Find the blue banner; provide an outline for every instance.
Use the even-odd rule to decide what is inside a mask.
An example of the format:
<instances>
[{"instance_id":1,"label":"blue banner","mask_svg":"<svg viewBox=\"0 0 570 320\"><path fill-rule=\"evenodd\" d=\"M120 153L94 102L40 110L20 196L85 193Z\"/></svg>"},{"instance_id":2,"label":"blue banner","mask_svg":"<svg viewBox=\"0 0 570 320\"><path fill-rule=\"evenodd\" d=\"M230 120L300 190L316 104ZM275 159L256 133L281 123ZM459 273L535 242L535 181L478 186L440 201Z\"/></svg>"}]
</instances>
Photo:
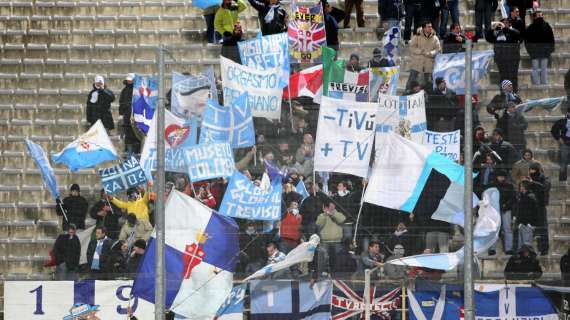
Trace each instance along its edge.
<instances>
[{"instance_id":1,"label":"blue banner","mask_svg":"<svg viewBox=\"0 0 570 320\"><path fill-rule=\"evenodd\" d=\"M255 143L255 134L251 108L247 103L247 93L245 93L232 102L230 107L221 106L214 100L209 100L204 112L200 136L200 144L204 144L226 142L230 143L231 147L235 149L253 146Z\"/></svg>"},{"instance_id":2,"label":"blue banner","mask_svg":"<svg viewBox=\"0 0 570 320\"><path fill-rule=\"evenodd\" d=\"M240 57L243 65L260 70L266 70L278 67L282 67L282 75L281 79L283 87L287 86L289 81L290 68L288 38L288 33L283 33L264 36L260 32L255 39L238 42Z\"/></svg>"},{"instance_id":3,"label":"blue banner","mask_svg":"<svg viewBox=\"0 0 570 320\"><path fill-rule=\"evenodd\" d=\"M147 134L152 121L158 98L158 85L156 77L143 77L136 74L133 84L132 111L135 127L145 135Z\"/></svg>"},{"instance_id":4,"label":"blue banner","mask_svg":"<svg viewBox=\"0 0 570 320\"><path fill-rule=\"evenodd\" d=\"M312 284L308 281L295 281L256 280L250 282L251 302L251 320L266 319L297 319L326 320L331 319L332 282L329 280L322 281Z\"/></svg>"},{"instance_id":5,"label":"blue banner","mask_svg":"<svg viewBox=\"0 0 570 320\"><path fill-rule=\"evenodd\" d=\"M435 88L435 79L439 77L444 78L447 84L447 88L452 90L461 95L465 94L465 52L460 53L438 54L435 59L434 70L433 68L434 90ZM472 60L472 94L477 94L479 89L479 81L487 76L489 64L493 56L493 51L489 50L484 51L473 51Z\"/></svg>"},{"instance_id":6,"label":"blue banner","mask_svg":"<svg viewBox=\"0 0 570 320\"><path fill-rule=\"evenodd\" d=\"M247 283L242 283L242 284L235 286L232 290L230 295L222 305L218 311L215 319L219 320L232 319L243 319L244 305L246 294L247 287Z\"/></svg>"},{"instance_id":7,"label":"blue banner","mask_svg":"<svg viewBox=\"0 0 570 320\"><path fill-rule=\"evenodd\" d=\"M99 169L99 173L101 177L102 186L107 194L114 194L145 183L147 182L146 176L140 165L136 158L131 156L131 158L118 165L112 167Z\"/></svg>"},{"instance_id":8,"label":"blue banner","mask_svg":"<svg viewBox=\"0 0 570 320\"><path fill-rule=\"evenodd\" d=\"M45 185L50 192L54 200L60 197L59 191L58 190L57 183L53 168L51 166L47 155L41 146L35 143L28 139L26 139L25 141L29 153L32 158L38 167Z\"/></svg>"},{"instance_id":9,"label":"blue banner","mask_svg":"<svg viewBox=\"0 0 570 320\"><path fill-rule=\"evenodd\" d=\"M281 208L282 190L281 179L275 180L267 191L255 185L245 176L237 171L235 171L230 180L222 201L219 212L220 214L232 217L253 220L275 221L281 219Z\"/></svg>"},{"instance_id":10,"label":"blue banner","mask_svg":"<svg viewBox=\"0 0 570 320\"><path fill-rule=\"evenodd\" d=\"M192 6L202 9L205 9L212 6L218 5L222 4L220 0L194 0L192 1L191 2Z\"/></svg>"},{"instance_id":11,"label":"blue banner","mask_svg":"<svg viewBox=\"0 0 570 320\"><path fill-rule=\"evenodd\" d=\"M194 182L206 180L221 177L231 177L235 169L235 165L232 150L228 143L217 143L215 144L201 144L190 147L184 148L184 157L189 176L191 181Z\"/></svg>"}]
</instances>

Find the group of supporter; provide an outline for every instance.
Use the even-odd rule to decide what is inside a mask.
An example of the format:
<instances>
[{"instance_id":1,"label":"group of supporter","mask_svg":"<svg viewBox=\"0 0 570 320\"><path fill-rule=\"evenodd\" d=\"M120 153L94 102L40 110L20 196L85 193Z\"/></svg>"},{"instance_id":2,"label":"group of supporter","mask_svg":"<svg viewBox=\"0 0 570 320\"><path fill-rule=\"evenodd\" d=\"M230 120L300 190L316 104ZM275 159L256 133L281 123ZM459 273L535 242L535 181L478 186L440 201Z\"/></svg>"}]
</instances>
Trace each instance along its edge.
<instances>
[{"instance_id":1,"label":"group of supporter","mask_svg":"<svg viewBox=\"0 0 570 320\"><path fill-rule=\"evenodd\" d=\"M378 0L378 10L384 28L399 25L404 18L403 42L410 47L411 60L405 95L425 91L427 125L430 130L441 131L464 130L464 97L448 88L444 78L431 79L436 54L462 52L467 36L477 40L483 38L494 44L495 62L499 70L500 91L485 108L498 122L490 135L478 124L478 96L470 97L474 103L474 166L478 174L474 181L474 189L479 197L487 188L498 188L501 197L502 243L503 253L512 256L505 269L507 276L521 272L530 277L541 276L536 255L548 255L549 248L547 207L549 203L550 180L526 143L525 135L528 125L524 115L515 108L523 102L518 93L518 71L520 60L520 45L523 41L532 60L532 84L547 84L548 59L554 50L554 35L535 2L509 0L509 17L492 24L497 7L496 1L480 0L475 1L476 27L474 36L466 35L460 25L457 0L427 0L391 1ZM365 269L378 267L377 277L396 279L421 277L431 279L442 277L438 271L393 266L384 263L405 256L423 253L449 252L453 246L452 239L462 232L451 224L362 203L363 188L367 182L348 175L333 174L330 178L312 174L318 106L307 100L299 99L284 107L281 122L255 118L256 146L236 151L236 168L258 184L265 169L264 160L288 173L282 197L282 217L278 227L264 233L263 223L256 221L240 221L240 251L237 272L247 276L265 265L282 261L286 254L314 234L319 234L321 242L312 263L280 273L274 277L342 277L363 275ZM56 262L56 276L60 279L72 279L82 273L96 278L131 277L136 271L152 231L153 197L145 188L132 188L127 193L127 202L101 192L100 199L90 205L80 194L79 185L70 187L70 195L56 204L58 214L62 216L64 233L57 240L53 250ZM208 26L207 35L209 43L222 43L222 55L239 62L236 43L244 39L244 31L238 16L248 7L244 1L223 0L222 5L206 9L203 14ZM168 173L167 192L175 189L197 199L213 209L219 209L227 182L223 179L191 184L186 175ZM362 0L345 0L344 10L322 0L328 46L339 49L338 29L350 27L350 12L355 6L357 27L365 27ZM116 128L109 108L115 97L102 76L97 76L87 100L87 120L90 125L100 118L108 131ZM259 23L263 36L287 32L288 10L277 0L247 0L259 14ZM121 117L120 134L124 137L125 151L130 154L140 154L141 139L132 126L131 105L134 75L130 74L125 78L119 101ZM560 144L560 181L565 181L570 154L570 112L552 127L552 135ZM355 72L366 66L388 66L380 48L375 48L369 62L361 63L358 53L351 55L347 68ZM88 245L86 265L79 266L81 248L76 232L86 229L86 219L95 222L96 228ZM304 199L294 188L300 180L305 182L309 196ZM570 70L565 85L570 97ZM527 9L533 21L527 25L525 21ZM497 251L494 245L487 254L495 255ZM519 270L532 266L530 271Z\"/></svg>"}]
</instances>

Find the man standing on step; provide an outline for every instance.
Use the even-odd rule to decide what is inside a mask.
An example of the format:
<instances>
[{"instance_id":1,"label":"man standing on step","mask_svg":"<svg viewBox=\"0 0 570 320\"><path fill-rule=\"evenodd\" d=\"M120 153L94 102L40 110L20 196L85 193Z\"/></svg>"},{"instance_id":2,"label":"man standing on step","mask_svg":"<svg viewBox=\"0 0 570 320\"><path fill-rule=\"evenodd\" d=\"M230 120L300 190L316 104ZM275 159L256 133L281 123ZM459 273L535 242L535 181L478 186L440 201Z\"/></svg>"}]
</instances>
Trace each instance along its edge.
<instances>
[{"instance_id":1,"label":"man standing on step","mask_svg":"<svg viewBox=\"0 0 570 320\"><path fill-rule=\"evenodd\" d=\"M124 86L120 94L119 105L119 113L122 117L122 126L123 130L122 135L124 138L124 149L127 154L139 154L141 147L141 141L136 135L132 125L132 108L133 86L133 82L135 75L134 73L129 73L123 82Z\"/></svg>"},{"instance_id":2,"label":"man standing on step","mask_svg":"<svg viewBox=\"0 0 570 320\"><path fill-rule=\"evenodd\" d=\"M111 104L115 99L114 93L109 89L107 87L103 76L97 75L94 80L93 88L88 95L86 106L87 123L91 126L97 122L97 120L101 120L107 131L114 130L114 122L111 110Z\"/></svg>"},{"instance_id":3,"label":"man standing on step","mask_svg":"<svg viewBox=\"0 0 570 320\"><path fill-rule=\"evenodd\" d=\"M559 163L560 167L559 174L559 181L567 181L567 167L570 161L570 109L566 113L566 117L555 122L551 129L551 134L554 139L559 143L560 149Z\"/></svg>"},{"instance_id":4,"label":"man standing on step","mask_svg":"<svg viewBox=\"0 0 570 320\"><path fill-rule=\"evenodd\" d=\"M85 229L85 220L88 209L88 203L86 199L80 195L80 188L78 184L72 184L70 188L70 195L61 201L58 197L56 200L56 211L58 215L63 217L62 229L67 231L69 224L74 224L77 228L82 230Z\"/></svg>"}]
</instances>

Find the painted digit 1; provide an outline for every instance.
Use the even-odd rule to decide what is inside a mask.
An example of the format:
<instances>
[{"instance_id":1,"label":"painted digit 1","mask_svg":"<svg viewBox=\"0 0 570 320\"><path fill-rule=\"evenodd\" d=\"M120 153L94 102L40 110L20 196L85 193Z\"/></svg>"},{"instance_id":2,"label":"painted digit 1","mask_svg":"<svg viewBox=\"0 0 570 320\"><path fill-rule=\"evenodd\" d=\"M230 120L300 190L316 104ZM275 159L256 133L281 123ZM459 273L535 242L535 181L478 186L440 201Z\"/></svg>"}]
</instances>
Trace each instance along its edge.
<instances>
[{"instance_id":1,"label":"painted digit 1","mask_svg":"<svg viewBox=\"0 0 570 320\"><path fill-rule=\"evenodd\" d=\"M43 315L44 313L43 308L42 310L43 294L43 286L41 285L36 288L28 292L31 293L36 293L36 306L35 310L33 314L38 315Z\"/></svg>"}]
</instances>

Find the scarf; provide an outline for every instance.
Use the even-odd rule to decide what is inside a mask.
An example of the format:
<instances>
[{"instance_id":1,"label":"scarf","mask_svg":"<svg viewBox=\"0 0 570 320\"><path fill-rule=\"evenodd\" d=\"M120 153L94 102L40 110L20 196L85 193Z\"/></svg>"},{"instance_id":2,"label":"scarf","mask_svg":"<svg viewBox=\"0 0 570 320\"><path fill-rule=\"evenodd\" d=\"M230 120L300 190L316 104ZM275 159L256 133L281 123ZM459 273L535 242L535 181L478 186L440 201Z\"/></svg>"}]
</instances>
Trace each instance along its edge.
<instances>
[{"instance_id":1,"label":"scarf","mask_svg":"<svg viewBox=\"0 0 570 320\"><path fill-rule=\"evenodd\" d=\"M280 4L275 4L277 5L270 5L269 9L267 13L264 18L265 23L272 23L275 17L275 11L279 9L280 8Z\"/></svg>"},{"instance_id":2,"label":"scarf","mask_svg":"<svg viewBox=\"0 0 570 320\"><path fill-rule=\"evenodd\" d=\"M91 96L90 102L92 103L96 103L98 100L98 90L95 91L94 90Z\"/></svg>"}]
</instances>

